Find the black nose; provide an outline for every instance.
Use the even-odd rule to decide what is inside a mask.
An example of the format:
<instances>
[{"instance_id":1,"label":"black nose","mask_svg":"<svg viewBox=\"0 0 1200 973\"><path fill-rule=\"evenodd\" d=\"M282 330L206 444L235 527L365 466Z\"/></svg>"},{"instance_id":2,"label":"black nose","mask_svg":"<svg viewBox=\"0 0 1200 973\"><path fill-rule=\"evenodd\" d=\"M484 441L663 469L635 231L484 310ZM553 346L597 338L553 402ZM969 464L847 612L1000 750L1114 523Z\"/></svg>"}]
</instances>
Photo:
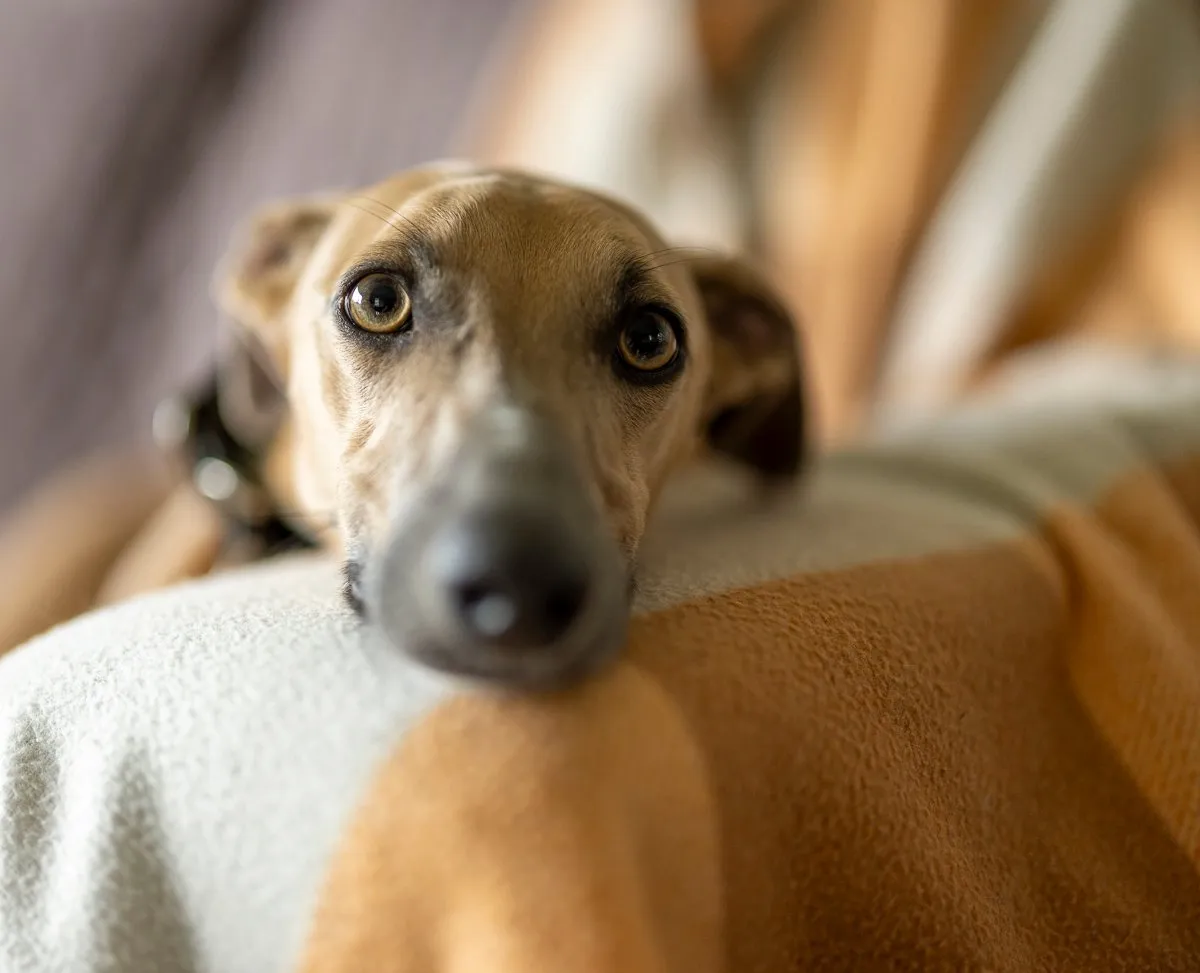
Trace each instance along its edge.
<instances>
[{"instance_id":1,"label":"black nose","mask_svg":"<svg viewBox=\"0 0 1200 973\"><path fill-rule=\"evenodd\" d=\"M584 609L590 589L590 565L571 528L533 510L497 510L449 523L432 538L427 565L451 615L471 639L513 651L551 646L568 633Z\"/></svg>"}]
</instances>

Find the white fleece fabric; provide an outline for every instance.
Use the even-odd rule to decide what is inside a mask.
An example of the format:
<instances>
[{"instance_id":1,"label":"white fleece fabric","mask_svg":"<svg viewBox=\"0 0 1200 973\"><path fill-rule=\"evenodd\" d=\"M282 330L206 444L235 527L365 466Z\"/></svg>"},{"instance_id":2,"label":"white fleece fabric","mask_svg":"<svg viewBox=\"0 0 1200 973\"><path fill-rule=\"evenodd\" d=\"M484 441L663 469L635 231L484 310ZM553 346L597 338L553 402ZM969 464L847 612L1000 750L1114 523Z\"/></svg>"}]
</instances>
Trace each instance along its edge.
<instances>
[{"instance_id":1,"label":"white fleece fabric","mask_svg":"<svg viewBox=\"0 0 1200 973\"><path fill-rule=\"evenodd\" d=\"M437 679L396 659L369 655L358 626L340 601L335 567L305 559L187 585L81 619L14 653L0 667L0 969L7 973L40 972L284 971L294 965L326 859L371 772L409 720L446 690ZM380 674L390 663L403 671L393 679Z\"/></svg>"}]
</instances>

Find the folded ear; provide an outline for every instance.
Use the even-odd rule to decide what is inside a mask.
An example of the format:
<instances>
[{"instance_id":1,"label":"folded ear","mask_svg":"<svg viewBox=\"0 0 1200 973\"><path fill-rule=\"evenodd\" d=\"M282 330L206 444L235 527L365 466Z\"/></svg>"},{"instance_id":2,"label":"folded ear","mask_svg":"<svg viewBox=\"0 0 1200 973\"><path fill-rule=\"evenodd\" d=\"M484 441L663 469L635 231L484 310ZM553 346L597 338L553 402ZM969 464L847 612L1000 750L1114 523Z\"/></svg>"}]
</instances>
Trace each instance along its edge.
<instances>
[{"instance_id":1,"label":"folded ear","mask_svg":"<svg viewBox=\"0 0 1200 973\"><path fill-rule=\"evenodd\" d=\"M333 215L337 201L330 198L313 198L281 202L267 207L255 214L239 232L217 270L215 299L234 325L231 343L219 370L221 412L228 426L253 441L264 442L279 423L283 414L287 364L286 329L282 317L306 264Z\"/></svg>"},{"instance_id":2,"label":"folded ear","mask_svg":"<svg viewBox=\"0 0 1200 973\"><path fill-rule=\"evenodd\" d=\"M334 214L336 201L328 197L286 201L269 206L256 213L235 237L217 272L216 293L218 304L239 325L255 334L279 367L283 366L284 334L281 318L309 258Z\"/></svg>"},{"instance_id":3,"label":"folded ear","mask_svg":"<svg viewBox=\"0 0 1200 973\"><path fill-rule=\"evenodd\" d=\"M712 370L706 405L704 433L710 447L745 464L766 477L790 477L801 468L806 450L805 398L799 330L783 302L763 276L747 264L731 258L705 257L691 265L707 316L713 352Z\"/></svg>"}]
</instances>

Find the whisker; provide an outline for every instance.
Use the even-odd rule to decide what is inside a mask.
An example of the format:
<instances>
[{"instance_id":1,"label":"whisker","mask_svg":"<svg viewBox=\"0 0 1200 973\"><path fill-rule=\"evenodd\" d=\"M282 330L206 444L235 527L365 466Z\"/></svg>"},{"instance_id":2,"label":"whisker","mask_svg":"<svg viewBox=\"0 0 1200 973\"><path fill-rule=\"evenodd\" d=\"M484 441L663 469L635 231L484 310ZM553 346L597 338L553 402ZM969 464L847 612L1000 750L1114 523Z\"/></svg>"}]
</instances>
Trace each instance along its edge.
<instances>
[{"instance_id":1,"label":"whisker","mask_svg":"<svg viewBox=\"0 0 1200 973\"><path fill-rule=\"evenodd\" d=\"M358 194L348 200L351 204L362 211L374 216L395 229L400 230L404 226L419 231L420 227L411 218L407 217L394 207L376 198L363 194ZM364 200L390 216L384 216L375 210L354 202L355 199ZM388 217L393 217L401 223L398 224Z\"/></svg>"},{"instance_id":2,"label":"whisker","mask_svg":"<svg viewBox=\"0 0 1200 973\"><path fill-rule=\"evenodd\" d=\"M709 247L696 245L676 245L649 252L642 256L646 259L671 253L690 252L694 252L698 251L715 254L720 253L717 249Z\"/></svg>"},{"instance_id":3,"label":"whisker","mask_svg":"<svg viewBox=\"0 0 1200 973\"><path fill-rule=\"evenodd\" d=\"M662 261L647 268L653 271L661 270L681 264L702 259L703 255L699 254L691 254L678 257L674 259Z\"/></svg>"},{"instance_id":4,"label":"whisker","mask_svg":"<svg viewBox=\"0 0 1200 973\"><path fill-rule=\"evenodd\" d=\"M691 246L687 247L671 247L646 255L650 257L676 255L673 259L666 259L655 262L651 261L646 268L650 270L660 270L677 264L700 259L707 256L721 253L717 249L708 247Z\"/></svg>"},{"instance_id":5,"label":"whisker","mask_svg":"<svg viewBox=\"0 0 1200 973\"><path fill-rule=\"evenodd\" d=\"M379 220L395 230L400 231L406 227L419 231L419 226L412 220L402 214L396 209L377 199L363 194L345 198L346 203L358 210ZM318 293L324 293L324 288L319 282L312 287ZM390 215L381 215L380 209ZM388 217L393 215L398 222ZM365 205L370 202L371 206ZM361 200L366 202L357 202Z\"/></svg>"},{"instance_id":6,"label":"whisker","mask_svg":"<svg viewBox=\"0 0 1200 973\"><path fill-rule=\"evenodd\" d=\"M399 230L403 229L402 225L395 222L386 216L379 213L375 208L367 206L363 203L357 202L355 198L351 197L346 200L349 205L385 223L394 229ZM378 206L382 206L377 201L368 197L361 197ZM388 210L387 206L381 208Z\"/></svg>"}]
</instances>

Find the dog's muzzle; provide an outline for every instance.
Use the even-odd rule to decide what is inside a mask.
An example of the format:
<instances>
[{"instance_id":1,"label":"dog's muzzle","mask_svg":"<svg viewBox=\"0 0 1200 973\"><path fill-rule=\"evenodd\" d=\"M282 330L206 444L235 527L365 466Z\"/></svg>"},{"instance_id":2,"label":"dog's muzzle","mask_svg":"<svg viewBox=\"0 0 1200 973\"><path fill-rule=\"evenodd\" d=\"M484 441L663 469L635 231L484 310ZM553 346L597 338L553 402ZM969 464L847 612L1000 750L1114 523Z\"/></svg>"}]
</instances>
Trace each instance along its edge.
<instances>
[{"instance_id":1,"label":"dog's muzzle","mask_svg":"<svg viewBox=\"0 0 1200 973\"><path fill-rule=\"evenodd\" d=\"M576 467L569 449L551 422L525 409L500 405L475 419L444 476L399 522L383 550L368 561L364 589L367 612L396 647L436 669L509 687L557 687L591 672L616 655L624 639L629 614L627 565Z\"/></svg>"}]
</instances>

